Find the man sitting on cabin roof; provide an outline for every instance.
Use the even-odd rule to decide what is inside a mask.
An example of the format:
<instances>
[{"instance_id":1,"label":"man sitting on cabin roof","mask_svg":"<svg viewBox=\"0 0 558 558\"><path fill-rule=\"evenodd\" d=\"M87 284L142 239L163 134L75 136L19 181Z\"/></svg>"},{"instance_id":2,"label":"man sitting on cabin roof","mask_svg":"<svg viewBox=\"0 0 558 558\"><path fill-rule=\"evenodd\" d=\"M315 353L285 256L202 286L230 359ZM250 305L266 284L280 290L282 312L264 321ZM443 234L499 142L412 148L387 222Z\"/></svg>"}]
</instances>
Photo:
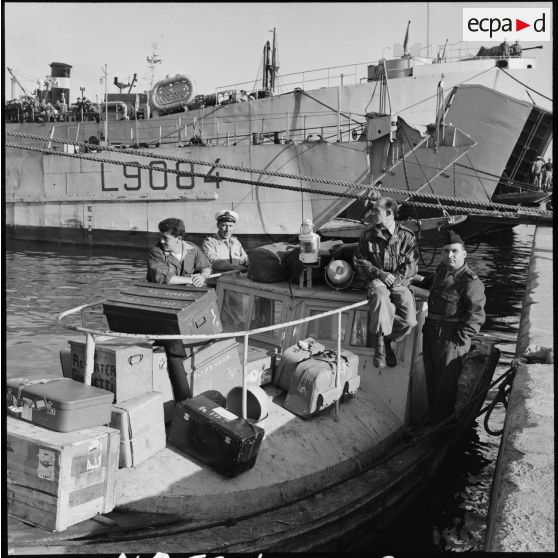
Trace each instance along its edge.
<instances>
[{"instance_id":1,"label":"man sitting on cabin roof","mask_svg":"<svg viewBox=\"0 0 558 558\"><path fill-rule=\"evenodd\" d=\"M202 251L211 263L213 272L220 272L234 270L247 271L248 257L240 242L236 237L232 235L235 225L239 218L238 212L230 210L220 210L215 215L218 231L213 235L205 239L202 246Z\"/></svg>"},{"instance_id":2,"label":"man sitting on cabin roof","mask_svg":"<svg viewBox=\"0 0 558 558\"><path fill-rule=\"evenodd\" d=\"M453 414L457 396L458 380L462 370L464 358L471 346L471 340L479 331L485 320L484 304L486 300L483 283L470 269L465 262L467 254L463 240L452 230L448 230L444 241L442 261L434 273L422 281L419 286L430 289L428 301L428 313L423 330L423 355L430 419L432 424L436 424Z\"/></svg>"},{"instance_id":3,"label":"man sitting on cabin roof","mask_svg":"<svg viewBox=\"0 0 558 558\"><path fill-rule=\"evenodd\" d=\"M409 334L416 323L416 312L413 293L408 288L412 278L417 272L417 266L415 236L413 232L395 221L397 214L397 202L389 197L382 197L375 202L372 211L372 223L361 234L358 251L353 260L355 267L367 276L370 321L369 326L370 333L376 336L376 350L373 363L375 367L395 366L397 362L396 357L390 345L391 341L399 341Z\"/></svg>"},{"instance_id":4,"label":"man sitting on cabin roof","mask_svg":"<svg viewBox=\"0 0 558 558\"><path fill-rule=\"evenodd\" d=\"M211 272L211 264L201 250L195 245L184 240L185 230L184 222L176 218L167 218L159 223L160 240L158 244L150 250L147 262L147 281L154 283L175 284L192 284L198 287L204 285Z\"/></svg>"}]
</instances>

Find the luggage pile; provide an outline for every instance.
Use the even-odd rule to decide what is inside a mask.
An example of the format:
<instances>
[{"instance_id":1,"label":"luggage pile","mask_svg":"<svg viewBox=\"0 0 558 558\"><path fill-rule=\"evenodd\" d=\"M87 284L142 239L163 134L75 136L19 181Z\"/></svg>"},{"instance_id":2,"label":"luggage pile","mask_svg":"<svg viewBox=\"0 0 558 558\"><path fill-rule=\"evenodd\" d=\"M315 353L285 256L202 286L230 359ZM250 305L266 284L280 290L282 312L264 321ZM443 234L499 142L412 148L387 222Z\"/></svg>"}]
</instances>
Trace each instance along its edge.
<instances>
[{"instance_id":1,"label":"luggage pile","mask_svg":"<svg viewBox=\"0 0 558 558\"><path fill-rule=\"evenodd\" d=\"M285 391L284 407L302 418L313 417L337 401L354 395L359 386L358 357L346 350L341 353L339 372L337 355L309 337L277 355L261 348L249 346L247 356L247 419L242 418L243 346L230 339L217 339L205 342L165 341L160 344L126 342L112 336L96 339L91 385L84 385L86 342L72 341L60 353L63 378L36 380L21 378L8 381L8 485L8 513L47 529L61 531L76 523L113 509L117 468L136 467L165 447L168 436L170 442L222 474L233 477L254 467L265 430L256 423L267 415L268 394L259 386L269 384L278 393ZM124 291L120 299L105 302L104 311L110 327L132 333L152 333L151 327L161 334L222 333L222 328L214 292L204 289L145 284Z\"/></svg>"}]
</instances>

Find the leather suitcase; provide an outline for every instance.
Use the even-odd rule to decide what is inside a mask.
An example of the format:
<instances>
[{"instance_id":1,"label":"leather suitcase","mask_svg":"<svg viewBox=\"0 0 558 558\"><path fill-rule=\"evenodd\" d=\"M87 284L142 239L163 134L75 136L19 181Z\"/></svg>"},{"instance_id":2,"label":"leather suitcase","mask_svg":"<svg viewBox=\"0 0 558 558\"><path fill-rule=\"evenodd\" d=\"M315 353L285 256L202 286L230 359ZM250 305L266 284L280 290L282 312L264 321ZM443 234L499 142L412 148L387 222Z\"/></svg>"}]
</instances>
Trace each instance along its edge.
<instances>
[{"instance_id":1,"label":"leather suitcase","mask_svg":"<svg viewBox=\"0 0 558 558\"><path fill-rule=\"evenodd\" d=\"M166 437L163 407L163 398L160 392L151 392L112 406L112 414L111 421L109 426L120 431L120 453L119 468L133 467L144 461L165 447L166 443Z\"/></svg>"},{"instance_id":2,"label":"leather suitcase","mask_svg":"<svg viewBox=\"0 0 558 558\"><path fill-rule=\"evenodd\" d=\"M167 354L169 371L172 380L177 402L200 394L208 390L217 390L224 396L234 387L242 385L242 367L237 348L237 343L233 338L213 341L200 346L193 347L191 355L187 357L178 356Z\"/></svg>"},{"instance_id":3,"label":"leather suitcase","mask_svg":"<svg viewBox=\"0 0 558 558\"><path fill-rule=\"evenodd\" d=\"M117 474L120 436L117 430L104 426L99 426L66 433L57 432L7 416L5 445L6 449L7 477L6 496L7 514L50 531L64 531L70 526L101 514L109 513L115 507L115 487Z\"/></svg>"},{"instance_id":4,"label":"leather suitcase","mask_svg":"<svg viewBox=\"0 0 558 558\"><path fill-rule=\"evenodd\" d=\"M115 338L105 339L95 344L94 367L90 385L114 392L114 402L120 402L153 391L153 365L152 348L149 343L126 342L126 340ZM83 382L85 371L85 359L86 345L85 341L70 341L72 377L75 381Z\"/></svg>"},{"instance_id":5,"label":"leather suitcase","mask_svg":"<svg viewBox=\"0 0 558 558\"><path fill-rule=\"evenodd\" d=\"M213 468L222 475L233 477L250 469L254 466L264 434L263 429L235 415L204 395L200 395L191 399L181 402L176 405L174 418L169 433L169 439L172 443Z\"/></svg>"},{"instance_id":6,"label":"leather suitcase","mask_svg":"<svg viewBox=\"0 0 558 558\"><path fill-rule=\"evenodd\" d=\"M315 415L333 404L345 394L349 397L354 396L360 384L360 377L358 373L358 356L351 352L342 349L340 362L339 387L335 387L335 380L337 364L337 354L333 351L325 351L299 363L296 368L296 372L292 377L288 392L283 403L284 408L303 418L308 418Z\"/></svg>"},{"instance_id":7,"label":"leather suitcase","mask_svg":"<svg viewBox=\"0 0 558 558\"><path fill-rule=\"evenodd\" d=\"M213 289L209 290L205 287L196 287L185 285L164 285L153 283L136 284L122 291L118 299L110 300L103 303L103 310L111 330L126 333L165 334L209 334L222 332L222 326L217 305L216 293ZM192 344L199 344L200 340L192 340Z\"/></svg>"},{"instance_id":8,"label":"leather suitcase","mask_svg":"<svg viewBox=\"0 0 558 558\"><path fill-rule=\"evenodd\" d=\"M44 427L61 432L77 431L86 428L109 424L111 419L111 406L114 395L109 391L85 384L66 378L59 378L51 380L32 380L25 378L15 378L7 381L8 410L10 414Z\"/></svg>"},{"instance_id":9,"label":"leather suitcase","mask_svg":"<svg viewBox=\"0 0 558 558\"><path fill-rule=\"evenodd\" d=\"M273 351L262 348L248 345L247 372L247 384L259 386L271 383L273 378L273 371L275 367L275 355ZM244 346L241 342L237 344L241 367L243 367L244 359Z\"/></svg>"},{"instance_id":10,"label":"leather suitcase","mask_svg":"<svg viewBox=\"0 0 558 558\"><path fill-rule=\"evenodd\" d=\"M304 340L299 341L294 345L286 349L282 355L277 355L275 374L274 373L273 384L286 392L289 388L290 382L293 375L299 362L325 350L325 346L310 337Z\"/></svg>"}]
</instances>

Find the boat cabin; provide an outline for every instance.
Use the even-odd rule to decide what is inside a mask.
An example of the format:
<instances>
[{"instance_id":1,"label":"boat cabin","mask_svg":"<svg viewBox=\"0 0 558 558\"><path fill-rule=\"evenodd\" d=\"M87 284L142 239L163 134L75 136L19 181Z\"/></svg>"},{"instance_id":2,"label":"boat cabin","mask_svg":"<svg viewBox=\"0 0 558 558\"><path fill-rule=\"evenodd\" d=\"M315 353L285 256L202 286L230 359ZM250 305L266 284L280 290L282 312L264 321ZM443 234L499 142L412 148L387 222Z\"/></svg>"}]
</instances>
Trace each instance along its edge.
<instances>
[{"instance_id":1,"label":"boat cabin","mask_svg":"<svg viewBox=\"0 0 558 558\"><path fill-rule=\"evenodd\" d=\"M426 400L422 362L422 327L426 313L427 292L414 287L418 324L411 335L392 345L398 361L395 368L378 369L373 366L375 339L368 334L368 308L367 304L341 313L341 347L359 356L360 391L369 390L385 403L401 424L417 423L426 412ZM307 288L286 282L272 283L255 282L240 274L222 275L217 284L217 296L224 331L246 331L299 320L365 301L367 296L364 290L335 290L326 285ZM281 352L300 341L310 337L321 343L328 349L337 351L337 313L325 317L291 326L253 334L248 341L252 345Z\"/></svg>"}]
</instances>

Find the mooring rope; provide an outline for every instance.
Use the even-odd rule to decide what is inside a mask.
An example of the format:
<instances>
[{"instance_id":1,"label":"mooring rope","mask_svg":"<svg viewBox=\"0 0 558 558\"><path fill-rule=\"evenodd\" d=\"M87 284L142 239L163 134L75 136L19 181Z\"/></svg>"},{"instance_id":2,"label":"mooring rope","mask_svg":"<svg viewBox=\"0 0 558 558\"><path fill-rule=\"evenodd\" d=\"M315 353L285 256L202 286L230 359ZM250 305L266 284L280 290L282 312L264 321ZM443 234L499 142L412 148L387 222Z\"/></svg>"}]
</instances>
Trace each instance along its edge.
<instances>
[{"instance_id":1,"label":"mooring rope","mask_svg":"<svg viewBox=\"0 0 558 558\"><path fill-rule=\"evenodd\" d=\"M485 430L489 435L496 436L500 436L503 432L503 428L499 430L492 430L489 426L490 417L496 405L501 402L507 410L510 394L517 369L517 363L514 364L488 387L490 389L499 383L499 385L497 393L493 400L480 411L477 416L478 417L486 413L484 420L484 426Z\"/></svg>"},{"instance_id":2,"label":"mooring rope","mask_svg":"<svg viewBox=\"0 0 558 558\"><path fill-rule=\"evenodd\" d=\"M136 150L126 150L109 147L106 151L164 159L191 164L196 164L251 173L258 173L324 184L335 185L353 189L364 190L363 194L324 190L299 186L293 186L218 175L211 176L206 173L168 168L159 170L182 176L193 176L203 178L211 178L215 181L236 183L315 194L340 197L351 199L361 199L372 191L377 195L381 192L396 194L409 194L409 191L383 186L378 186L299 175L269 171L261 171L240 166L221 164L222 163L180 158L168 155L147 153ZM499 215L517 217L518 210L534 218L538 217L543 220L552 220L552 212L541 210L534 208L518 207L513 205L481 202L474 200L429 194L417 192L412 197L424 199L424 202L407 202L422 207L432 208L428 201L438 204L442 201L452 206L447 209L475 214L486 214L479 213L480 209L491 209L500 211ZM155 169L151 166L134 161L120 161L82 153L67 153L55 149L43 148L20 144L6 143L6 147L53 155L123 166L128 166L153 171ZM7 135L70 144L75 143L38 136L7 131ZM502 210L508 210L509 214L501 214ZM491 211L487 215L495 215Z\"/></svg>"}]
</instances>

